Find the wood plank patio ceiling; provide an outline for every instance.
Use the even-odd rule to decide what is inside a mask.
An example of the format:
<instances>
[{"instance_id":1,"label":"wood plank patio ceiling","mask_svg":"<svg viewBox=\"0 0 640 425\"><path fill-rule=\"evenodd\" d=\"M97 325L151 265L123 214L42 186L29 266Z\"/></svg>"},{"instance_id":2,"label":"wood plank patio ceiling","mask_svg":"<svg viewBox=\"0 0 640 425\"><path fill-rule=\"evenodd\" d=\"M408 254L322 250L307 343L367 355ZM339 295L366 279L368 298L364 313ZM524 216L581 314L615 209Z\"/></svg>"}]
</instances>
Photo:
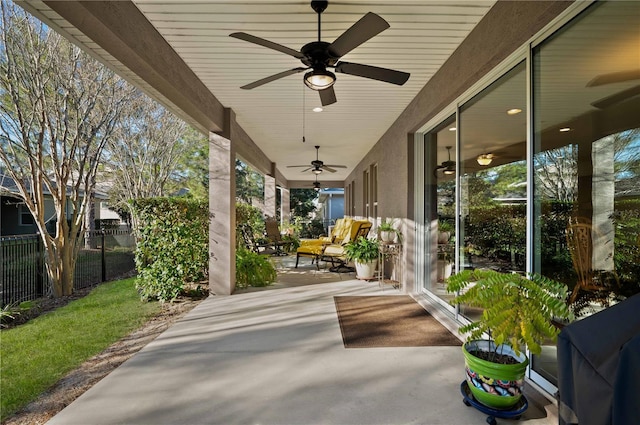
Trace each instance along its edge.
<instances>
[{"instance_id":1,"label":"wood plank patio ceiling","mask_svg":"<svg viewBox=\"0 0 640 425\"><path fill-rule=\"evenodd\" d=\"M224 106L234 109L239 123L288 180L314 180L315 176L287 166L307 163L316 158L313 145L320 145L320 159L332 164L343 164L349 167L333 174L325 172L319 179L344 180L355 166L398 117L416 95L494 4L495 0L405 0L401 1L353 0L331 2L322 16L322 40L331 42L369 11L376 13L389 22L391 27L352 51L342 59L348 61L396 69L411 73L409 81L402 87L339 73L335 87L338 102L325 108L323 112L315 113L311 109L320 105L318 94L303 86L301 74L293 75L249 91L238 88L256 80L300 65L299 61L284 54L229 37L231 32L242 31L298 50L307 42L317 40L317 16L307 1L197 1L133 0L133 2L169 44ZM78 31L59 21L59 26L99 57L157 97L161 97ZM31 6L40 9L40 13L47 16L46 5L35 1ZM304 133L306 143L301 142Z\"/></svg>"}]
</instances>

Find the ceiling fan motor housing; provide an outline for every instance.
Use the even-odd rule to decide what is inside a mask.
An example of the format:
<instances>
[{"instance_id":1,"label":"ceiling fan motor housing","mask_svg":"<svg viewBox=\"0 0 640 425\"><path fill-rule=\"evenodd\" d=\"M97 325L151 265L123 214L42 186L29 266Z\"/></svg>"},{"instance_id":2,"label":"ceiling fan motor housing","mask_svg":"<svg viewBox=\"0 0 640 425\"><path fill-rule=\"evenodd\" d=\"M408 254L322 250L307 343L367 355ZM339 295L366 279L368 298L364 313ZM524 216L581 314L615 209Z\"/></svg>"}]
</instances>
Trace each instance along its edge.
<instances>
[{"instance_id":1,"label":"ceiling fan motor housing","mask_svg":"<svg viewBox=\"0 0 640 425\"><path fill-rule=\"evenodd\" d=\"M319 0L314 0L312 1L311 2L311 6L314 11L319 14L320 14L325 11L328 5L328 1L324 0L325 1Z\"/></svg>"},{"instance_id":2,"label":"ceiling fan motor housing","mask_svg":"<svg viewBox=\"0 0 640 425\"><path fill-rule=\"evenodd\" d=\"M300 61L306 65L311 67L315 70L324 70L328 66L334 66L339 57L334 57L330 54L329 49L330 43L322 41L315 41L306 44L301 49L301 53L306 57Z\"/></svg>"}]
</instances>

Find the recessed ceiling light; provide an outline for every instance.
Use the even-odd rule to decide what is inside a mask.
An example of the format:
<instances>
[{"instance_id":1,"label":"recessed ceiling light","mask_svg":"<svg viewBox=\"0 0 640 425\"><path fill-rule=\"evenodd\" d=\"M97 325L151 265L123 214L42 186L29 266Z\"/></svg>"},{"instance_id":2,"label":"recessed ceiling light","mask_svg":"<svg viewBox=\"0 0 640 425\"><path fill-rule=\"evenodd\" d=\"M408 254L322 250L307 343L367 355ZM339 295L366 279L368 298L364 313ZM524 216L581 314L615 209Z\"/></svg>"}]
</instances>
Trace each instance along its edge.
<instances>
[{"instance_id":1,"label":"recessed ceiling light","mask_svg":"<svg viewBox=\"0 0 640 425\"><path fill-rule=\"evenodd\" d=\"M452 127L448 129L450 130L448 131L456 131L456 127Z\"/></svg>"},{"instance_id":2,"label":"recessed ceiling light","mask_svg":"<svg viewBox=\"0 0 640 425\"><path fill-rule=\"evenodd\" d=\"M323 108L321 107L317 107L313 108L313 111L316 112L322 112L323 110Z\"/></svg>"},{"instance_id":3,"label":"recessed ceiling light","mask_svg":"<svg viewBox=\"0 0 640 425\"><path fill-rule=\"evenodd\" d=\"M559 131L562 132L566 132L571 131L571 128L567 127L563 127L565 128L560 128Z\"/></svg>"},{"instance_id":4,"label":"recessed ceiling light","mask_svg":"<svg viewBox=\"0 0 640 425\"><path fill-rule=\"evenodd\" d=\"M518 108L514 108L507 110L507 114L510 115L515 115L522 112L522 110Z\"/></svg>"}]
</instances>

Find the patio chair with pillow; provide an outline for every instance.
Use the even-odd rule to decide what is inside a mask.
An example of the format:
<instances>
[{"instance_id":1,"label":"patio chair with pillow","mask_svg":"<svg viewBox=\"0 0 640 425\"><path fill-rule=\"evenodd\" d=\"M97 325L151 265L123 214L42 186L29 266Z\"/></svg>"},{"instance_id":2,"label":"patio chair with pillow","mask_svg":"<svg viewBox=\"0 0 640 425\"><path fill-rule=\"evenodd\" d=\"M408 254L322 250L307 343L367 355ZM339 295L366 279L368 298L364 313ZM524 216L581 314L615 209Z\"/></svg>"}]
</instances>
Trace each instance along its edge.
<instances>
[{"instance_id":1,"label":"patio chair with pillow","mask_svg":"<svg viewBox=\"0 0 640 425\"><path fill-rule=\"evenodd\" d=\"M346 267L346 260L344 247L351 241L355 241L360 237L364 237L366 238L373 224L367 220L353 220L349 229L348 235L339 242L341 243L334 243L325 247L320 257L322 260L331 262L332 266L330 271L340 271L341 269Z\"/></svg>"},{"instance_id":2,"label":"patio chair with pillow","mask_svg":"<svg viewBox=\"0 0 640 425\"><path fill-rule=\"evenodd\" d=\"M296 251L296 268L298 267L298 263L301 256L312 258L312 264L315 262L317 268L320 268L317 262L325 247L333 243L342 241L348 234L351 225L352 219L347 217L347 218L336 219L336 223L330 235L325 237L321 237L317 239L307 239L301 240L299 248Z\"/></svg>"}]
</instances>

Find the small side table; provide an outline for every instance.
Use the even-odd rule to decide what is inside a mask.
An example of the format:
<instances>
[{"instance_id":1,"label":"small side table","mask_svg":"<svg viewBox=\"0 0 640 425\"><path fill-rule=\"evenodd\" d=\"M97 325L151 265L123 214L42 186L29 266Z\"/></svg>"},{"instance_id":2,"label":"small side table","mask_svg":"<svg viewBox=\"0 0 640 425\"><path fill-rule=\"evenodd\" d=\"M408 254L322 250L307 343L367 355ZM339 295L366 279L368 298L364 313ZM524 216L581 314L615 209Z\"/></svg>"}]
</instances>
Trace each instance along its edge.
<instances>
[{"instance_id":1,"label":"small side table","mask_svg":"<svg viewBox=\"0 0 640 425\"><path fill-rule=\"evenodd\" d=\"M378 267L378 277L379 285L384 289L384 284L392 284L394 288L400 288L401 282L401 269L403 249L401 243L387 243L381 242L379 246ZM386 259L390 259L390 261L393 266L393 276L390 276L390 280L385 278L385 273Z\"/></svg>"}]
</instances>

